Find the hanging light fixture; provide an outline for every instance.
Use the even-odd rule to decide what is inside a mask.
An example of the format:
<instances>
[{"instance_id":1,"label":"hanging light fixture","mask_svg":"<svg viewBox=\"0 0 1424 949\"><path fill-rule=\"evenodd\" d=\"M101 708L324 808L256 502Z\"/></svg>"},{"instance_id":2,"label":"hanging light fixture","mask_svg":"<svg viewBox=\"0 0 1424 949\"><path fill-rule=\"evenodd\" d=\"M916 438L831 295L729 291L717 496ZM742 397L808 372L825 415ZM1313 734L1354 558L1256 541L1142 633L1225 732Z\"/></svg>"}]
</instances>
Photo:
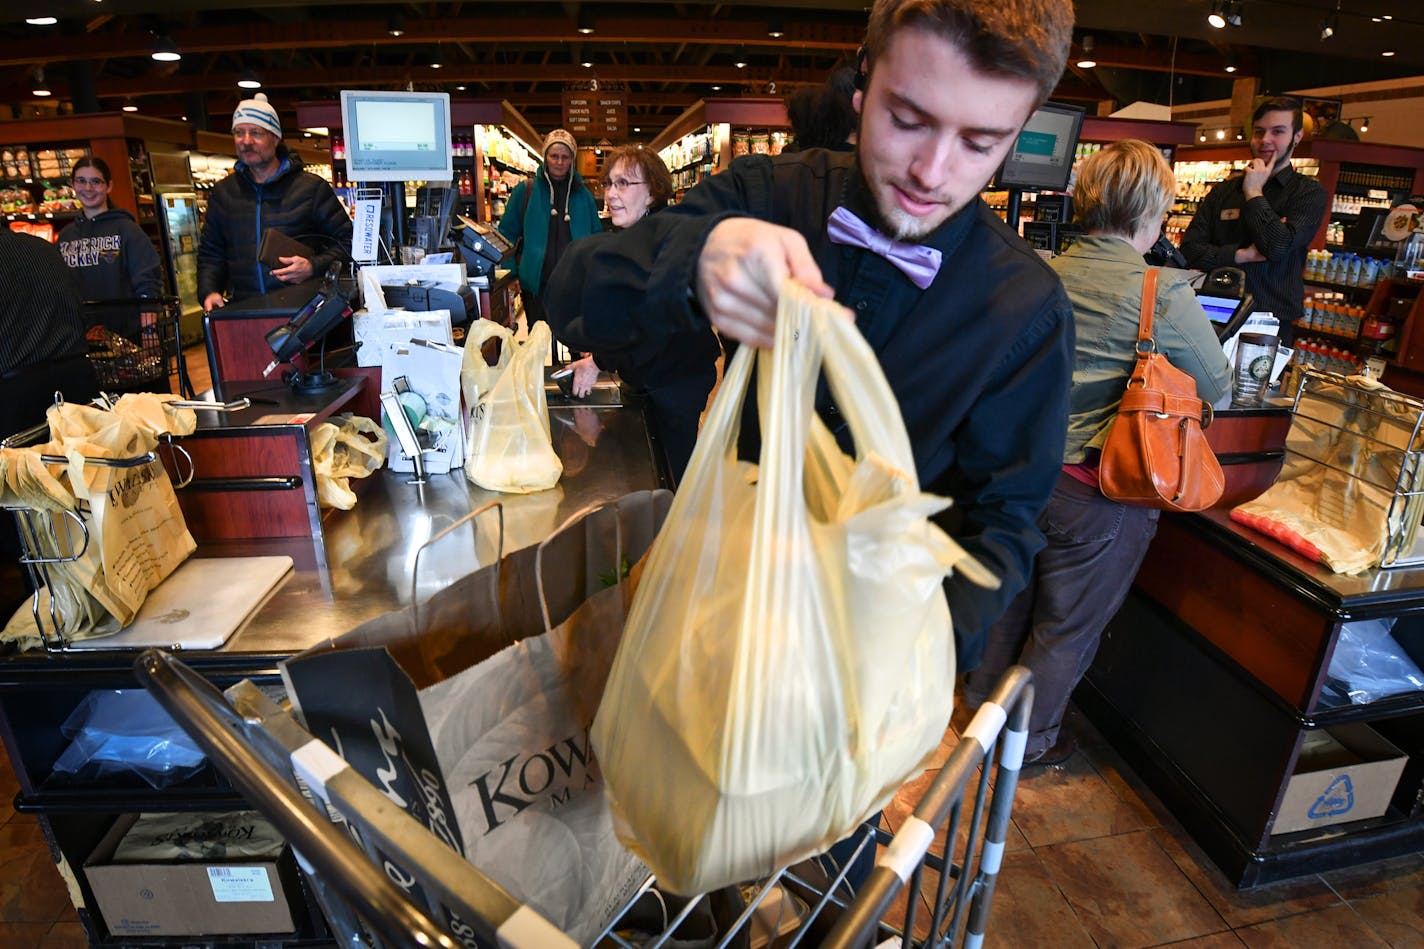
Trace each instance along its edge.
<instances>
[{"instance_id":1,"label":"hanging light fixture","mask_svg":"<svg viewBox=\"0 0 1424 949\"><path fill-rule=\"evenodd\" d=\"M134 112L138 111L138 107L132 98L126 98L121 107L122 111L127 112Z\"/></svg>"},{"instance_id":2,"label":"hanging light fixture","mask_svg":"<svg viewBox=\"0 0 1424 949\"><path fill-rule=\"evenodd\" d=\"M430 68L435 69L439 69L443 68L441 49L438 43L435 53L432 55L430 63Z\"/></svg>"},{"instance_id":3,"label":"hanging light fixture","mask_svg":"<svg viewBox=\"0 0 1424 949\"><path fill-rule=\"evenodd\" d=\"M386 28L389 35L393 37L399 37L405 34L405 25L403 14L398 10L393 10L388 15Z\"/></svg>"},{"instance_id":4,"label":"hanging light fixture","mask_svg":"<svg viewBox=\"0 0 1424 949\"><path fill-rule=\"evenodd\" d=\"M1210 26L1217 29L1221 29L1225 27L1227 23L1224 13L1224 0L1215 0L1212 6L1211 12L1207 15L1207 20Z\"/></svg>"},{"instance_id":5,"label":"hanging light fixture","mask_svg":"<svg viewBox=\"0 0 1424 949\"><path fill-rule=\"evenodd\" d=\"M241 88L248 89L260 89L263 85L253 70L249 69L245 69L237 81L237 85Z\"/></svg>"},{"instance_id":6,"label":"hanging light fixture","mask_svg":"<svg viewBox=\"0 0 1424 949\"><path fill-rule=\"evenodd\" d=\"M181 55L175 42L169 33L164 33L157 38L151 53L151 59L162 62L176 62L181 60Z\"/></svg>"},{"instance_id":7,"label":"hanging light fixture","mask_svg":"<svg viewBox=\"0 0 1424 949\"><path fill-rule=\"evenodd\" d=\"M578 33L585 35L591 34L595 32L595 25L593 16L586 6L581 6L577 18L577 23L576 28Z\"/></svg>"},{"instance_id":8,"label":"hanging light fixture","mask_svg":"<svg viewBox=\"0 0 1424 949\"><path fill-rule=\"evenodd\" d=\"M589 49L585 48L580 56L579 61L584 68L592 68L594 64L594 58L592 53Z\"/></svg>"},{"instance_id":9,"label":"hanging light fixture","mask_svg":"<svg viewBox=\"0 0 1424 949\"><path fill-rule=\"evenodd\" d=\"M51 26L57 24L57 18L53 16L38 16L36 17L27 17L25 20L26 23L33 26Z\"/></svg>"},{"instance_id":10,"label":"hanging light fixture","mask_svg":"<svg viewBox=\"0 0 1424 949\"><path fill-rule=\"evenodd\" d=\"M1335 36L1338 31L1340 24L1340 0L1337 0L1337 4L1334 13L1322 20L1320 28L1320 39L1322 42L1330 39Z\"/></svg>"},{"instance_id":11,"label":"hanging light fixture","mask_svg":"<svg viewBox=\"0 0 1424 949\"><path fill-rule=\"evenodd\" d=\"M779 18L768 22L768 35L773 38L782 38L785 34L784 23Z\"/></svg>"},{"instance_id":12,"label":"hanging light fixture","mask_svg":"<svg viewBox=\"0 0 1424 949\"><path fill-rule=\"evenodd\" d=\"M1224 71L1228 73L1235 73L1238 69L1238 61L1234 55L1230 55L1226 59L1224 67Z\"/></svg>"},{"instance_id":13,"label":"hanging light fixture","mask_svg":"<svg viewBox=\"0 0 1424 949\"><path fill-rule=\"evenodd\" d=\"M34 73L34 80L32 86L32 95L39 97L50 97L52 93L45 80L43 67L38 67Z\"/></svg>"},{"instance_id":14,"label":"hanging light fixture","mask_svg":"<svg viewBox=\"0 0 1424 949\"><path fill-rule=\"evenodd\" d=\"M1360 129L1361 133L1367 133L1369 130L1370 117L1363 117L1362 123Z\"/></svg>"},{"instance_id":15,"label":"hanging light fixture","mask_svg":"<svg viewBox=\"0 0 1424 949\"><path fill-rule=\"evenodd\" d=\"M1085 36L1082 41L1081 48L1082 54L1076 64L1077 68L1088 69L1093 68L1097 66L1097 60L1093 57L1094 41L1092 36Z\"/></svg>"},{"instance_id":16,"label":"hanging light fixture","mask_svg":"<svg viewBox=\"0 0 1424 949\"><path fill-rule=\"evenodd\" d=\"M1392 57L1396 55L1396 51L1391 49L1392 50L1385 50L1381 52L1381 56L1386 57Z\"/></svg>"},{"instance_id":17,"label":"hanging light fixture","mask_svg":"<svg viewBox=\"0 0 1424 949\"><path fill-rule=\"evenodd\" d=\"M739 69L745 69L748 64L744 48L739 48L734 61L734 66Z\"/></svg>"}]
</instances>

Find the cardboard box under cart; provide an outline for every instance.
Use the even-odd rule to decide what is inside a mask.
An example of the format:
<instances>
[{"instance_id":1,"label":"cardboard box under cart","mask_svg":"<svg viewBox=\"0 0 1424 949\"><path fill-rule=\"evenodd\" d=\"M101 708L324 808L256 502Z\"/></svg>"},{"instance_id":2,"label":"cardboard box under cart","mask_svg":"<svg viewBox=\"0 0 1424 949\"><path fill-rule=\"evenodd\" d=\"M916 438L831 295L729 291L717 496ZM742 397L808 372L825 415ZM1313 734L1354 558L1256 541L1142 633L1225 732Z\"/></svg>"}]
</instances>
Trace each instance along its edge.
<instances>
[{"instance_id":1,"label":"cardboard box under cart","mask_svg":"<svg viewBox=\"0 0 1424 949\"><path fill-rule=\"evenodd\" d=\"M277 859L225 859L215 862L183 862L111 863L115 849L139 816L131 813L118 819L85 863L85 873L106 926L112 934L128 936L289 933L295 928Z\"/></svg>"}]
</instances>

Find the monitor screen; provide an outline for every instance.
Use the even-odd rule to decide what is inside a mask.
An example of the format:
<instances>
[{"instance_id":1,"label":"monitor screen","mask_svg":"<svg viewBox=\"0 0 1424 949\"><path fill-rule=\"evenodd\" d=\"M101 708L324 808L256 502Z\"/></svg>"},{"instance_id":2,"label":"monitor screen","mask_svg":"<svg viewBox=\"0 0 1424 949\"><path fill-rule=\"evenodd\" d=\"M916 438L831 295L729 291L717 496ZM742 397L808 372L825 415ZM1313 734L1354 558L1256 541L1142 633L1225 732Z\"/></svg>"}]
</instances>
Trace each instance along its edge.
<instances>
[{"instance_id":1,"label":"monitor screen","mask_svg":"<svg viewBox=\"0 0 1424 949\"><path fill-rule=\"evenodd\" d=\"M1196 298L1210 320L1218 340L1225 341L1237 332L1245 322L1250 313L1253 303L1250 295L1240 298L1198 293Z\"/></svg>"},{"instance_id":2,"label":"monitor screen","mask_svg":"<svg viewBox=\"0 0 1424 949\"><path fill-rule=\"evenodd\" d=\"M1036 110L1025 125L996 177L996 186L1058 191L1066 190L1076 155L1076 150L1085 110L1079 106L1048 102Z\"/></svg>"},{"instance_id":3,"label":"monitor screen","mask_svg":"<svg viewBox=\"0 0 1424 949\"><path fill-rule=\"evenodd\" d=\"M1222 325L1229 323L1243 301L1232 298L1203 295L1198 295L1197 299L1213 324Z\"/></svg>"},{"instance_id":4,"label":"monitor screen","mask_svg":"<svg viewBox=\"0 0 1424 949\"><path fill-rule=\"evenodd\" d=\"M342 90L341 99L348 179L355 181L451 181L453 176L450 100L446 93L365 91Z\"/></svg>"}]
</instances>

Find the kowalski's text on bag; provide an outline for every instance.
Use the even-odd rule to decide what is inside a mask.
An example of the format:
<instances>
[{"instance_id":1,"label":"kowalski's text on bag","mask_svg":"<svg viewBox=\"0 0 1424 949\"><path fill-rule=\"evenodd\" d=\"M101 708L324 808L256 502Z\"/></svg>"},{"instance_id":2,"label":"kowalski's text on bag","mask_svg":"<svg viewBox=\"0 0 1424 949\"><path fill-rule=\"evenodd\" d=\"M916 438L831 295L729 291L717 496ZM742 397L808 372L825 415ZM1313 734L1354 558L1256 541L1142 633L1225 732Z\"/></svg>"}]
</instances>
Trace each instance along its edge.
<instances>
[{"instance_id":1,"label":"kowalski's text on bag","mask_svg":"<svg viewBox=\"0 0 1424 949\"><path fill-rule=\"evenodd\" d=\"M489 833L548 793L551 786L558 782L565 788L562 792L555 791L550 797L551 810L568 801L572 794L595 785L600 778L593 761L588 728L535 753L511 756L498 767L479 775L470 783L478 793L485 820L484 835Z\"/></svg>"}]
</instances>

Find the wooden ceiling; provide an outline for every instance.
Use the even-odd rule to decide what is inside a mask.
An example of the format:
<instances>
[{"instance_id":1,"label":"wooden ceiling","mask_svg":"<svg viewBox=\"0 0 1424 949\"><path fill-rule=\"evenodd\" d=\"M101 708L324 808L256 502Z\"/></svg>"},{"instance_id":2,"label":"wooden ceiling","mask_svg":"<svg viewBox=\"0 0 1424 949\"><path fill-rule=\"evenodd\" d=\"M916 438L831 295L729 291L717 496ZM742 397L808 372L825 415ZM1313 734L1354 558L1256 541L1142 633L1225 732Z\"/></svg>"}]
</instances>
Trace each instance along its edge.
<instances>
[{"instance_id":1,"label":"wooden ceiling","mask_svg":"<svg viewBox=\"0 0 1424 949\"><path fill-rule=\"evenodd\" d=\"M144 114L191 120L224 131L235 102L246 95L235 83L250 71L284 113L297 101L331 98L342 88L439 88L458 96L506 98L541 132L559 123L562 93L593 81L624 86L635 139L649 139L689 105L706 96L785 94L800 85L820 83L835 65L851 61L864 29L867 0L766 3L524 2L365 3L216 0L11 0L0 20L0 97L19 115L70 108L112 110L131 99ZM1241 26L1212 29L1205 18L1216 0L1077 0L1078 46L1091 36L1095 69L1069 68L1057 98L1121 104L1137 100L1176 104L1230 97L1233 79L1255 75L1265 90L1275 91L1424 74L1424 5L1415 0L1353 0L1341 9L1333 37L1321 41L1321 25L1336 15L1336 0L1238 0ZM164 35L184 54L177 63L155 63L149 53ZM26 16L58 16L55 26L29 26ZM39 70L53 96L34 96Z\"/></svg>"}]
</instances>

